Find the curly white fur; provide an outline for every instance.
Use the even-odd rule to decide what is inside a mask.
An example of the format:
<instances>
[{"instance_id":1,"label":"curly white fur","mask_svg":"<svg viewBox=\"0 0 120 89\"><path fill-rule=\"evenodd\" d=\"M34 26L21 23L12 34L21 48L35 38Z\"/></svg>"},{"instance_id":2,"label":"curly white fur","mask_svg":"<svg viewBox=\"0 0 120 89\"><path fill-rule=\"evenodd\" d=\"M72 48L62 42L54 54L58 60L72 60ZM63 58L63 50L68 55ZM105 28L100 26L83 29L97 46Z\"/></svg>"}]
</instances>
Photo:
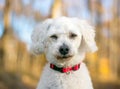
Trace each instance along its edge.
<instances>
[{"instance_id":1,"label":"curly white fur","mask_svg":"<svg viewBox=\"0 0 120 89\"><path fill-rule=\"evenodd\" d=\"M43 22L37 25L35 29L32 34L32 42L31 49L34 54L38 54L45 53L48 61L48 63L45 67L41 78L39 83L37 89L93 89L93 88L89 74L87 69L84 63L82 63L83 60L86 52L94 52L98 49L97 48L94 38L95 38L95 32L93 27L89 25L86 21L77 19L78 18L59 17L61 18L50 19L46 20ZM50 69L49 64L52 63L59 67L62 67L73 66L79 63L81 63L80 69L76 71L71 71L70 74L63 73ZM72 55L72 57L64 59L57 59L57 56L61 56L61 55L59 51L60 46L64 44L66 44L69 48L70 49L68 55ZM71 34L75 34L75 37L71 37ZM51 37L54 36L56 37Z\"/></svg>"}]
</instances>

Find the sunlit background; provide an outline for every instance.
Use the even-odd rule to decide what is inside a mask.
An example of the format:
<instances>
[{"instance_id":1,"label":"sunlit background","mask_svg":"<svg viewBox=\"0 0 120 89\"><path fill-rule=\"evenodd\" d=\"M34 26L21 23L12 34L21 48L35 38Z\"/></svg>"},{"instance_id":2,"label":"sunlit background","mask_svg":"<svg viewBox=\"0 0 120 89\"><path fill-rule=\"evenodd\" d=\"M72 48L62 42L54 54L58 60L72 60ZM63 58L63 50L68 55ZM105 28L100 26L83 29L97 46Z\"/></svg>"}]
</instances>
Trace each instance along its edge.
<instances>
[{"instance_id":1,"label":"sunlit background","mask_svg":"<svg viewBox=\"0 0 120 89\"><path fill-rule=\"evenodd\" d=\"M35 89L43 68L46 62L45 57L44 55L34 56L28 51L31 43L30 35L34 28L37 23L42 21L48 18L53 18L62 16L75 17L86 20L96 27L96 41L99 49L96 53L92 54L87 54L85 61L92 77L93 85L95 89L120 89L120 0L0 0L0 89Z\"/></svg>"}]
</instances>

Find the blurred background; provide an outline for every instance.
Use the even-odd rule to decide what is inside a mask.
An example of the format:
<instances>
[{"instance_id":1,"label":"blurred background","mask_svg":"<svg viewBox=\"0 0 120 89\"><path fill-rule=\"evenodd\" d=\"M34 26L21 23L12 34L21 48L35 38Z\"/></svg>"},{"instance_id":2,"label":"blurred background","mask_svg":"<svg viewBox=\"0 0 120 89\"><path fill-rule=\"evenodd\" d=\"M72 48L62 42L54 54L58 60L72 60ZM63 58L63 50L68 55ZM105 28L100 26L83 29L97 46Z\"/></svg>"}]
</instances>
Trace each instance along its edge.
<instances>
[{"instance_id":1,"label":"blurred background","mask_svg":"<svg viewBox=\"0 0 120 89\"><path fill-rule=\"evenodd\" d=\"M48 18L53 18L61 16L76 17L80 18L81 19L85 19L92 23L96 28L96 41L99 48L99 49L96 53L92 54L87 54L85 61L89 69L90 73L92 77L93 84L95 89L120 89L120 0L0 0L0 89L35 89L43 68L46 62L46 60L44 54L43 55L35 56L31 55L29 51L28 52L31 41L30 36L33 29L37 23L42 21Z\"/></svg>"}]
</instances>

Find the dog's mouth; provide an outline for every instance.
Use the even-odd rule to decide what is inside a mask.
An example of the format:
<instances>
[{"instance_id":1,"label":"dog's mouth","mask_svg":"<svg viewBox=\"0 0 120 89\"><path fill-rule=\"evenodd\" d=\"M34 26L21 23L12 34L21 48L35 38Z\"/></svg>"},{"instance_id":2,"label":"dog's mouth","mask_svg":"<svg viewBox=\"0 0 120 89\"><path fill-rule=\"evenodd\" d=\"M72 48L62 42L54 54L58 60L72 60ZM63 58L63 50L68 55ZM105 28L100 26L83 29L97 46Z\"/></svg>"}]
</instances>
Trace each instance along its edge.
<instances>
[{"instance_id":1,"label":"dog's mouth","mask_svg":"<svg viewBox=\"0 0 120 89\"><path fill-rule=\"evenodd\" d=\"M65 56L56 56L57 60L69 60L74 56L72 55L69 55Z\"/></svg>"}]
</instances>

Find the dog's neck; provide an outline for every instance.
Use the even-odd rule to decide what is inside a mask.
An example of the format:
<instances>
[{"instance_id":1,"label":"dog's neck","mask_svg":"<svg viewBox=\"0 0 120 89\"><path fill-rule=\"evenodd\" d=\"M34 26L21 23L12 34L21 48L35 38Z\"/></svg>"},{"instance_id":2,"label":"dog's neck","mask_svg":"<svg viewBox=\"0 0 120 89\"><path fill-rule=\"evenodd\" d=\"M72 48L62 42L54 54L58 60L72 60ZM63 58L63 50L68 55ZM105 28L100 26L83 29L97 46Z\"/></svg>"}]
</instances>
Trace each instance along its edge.
<instances>
[{"instance_id":1,"label":"dog's neck","mask_svg":"<svg viewBox=\"0 0 120 89\"><path fill-rule=\"evenodd\" d=\"M59 60L55 61L50 61L49 57L48 59L46 55L46 57L48 61L49 66L51 63L58 67L73 67L73 66L83 62L85 55L84 53L80 53L78 54L71 59L72 60L66 61L61 61L63 60L57 61ZM55 60L56 60L56 59L55 58Z\"/></svg>"}]
</instances>

